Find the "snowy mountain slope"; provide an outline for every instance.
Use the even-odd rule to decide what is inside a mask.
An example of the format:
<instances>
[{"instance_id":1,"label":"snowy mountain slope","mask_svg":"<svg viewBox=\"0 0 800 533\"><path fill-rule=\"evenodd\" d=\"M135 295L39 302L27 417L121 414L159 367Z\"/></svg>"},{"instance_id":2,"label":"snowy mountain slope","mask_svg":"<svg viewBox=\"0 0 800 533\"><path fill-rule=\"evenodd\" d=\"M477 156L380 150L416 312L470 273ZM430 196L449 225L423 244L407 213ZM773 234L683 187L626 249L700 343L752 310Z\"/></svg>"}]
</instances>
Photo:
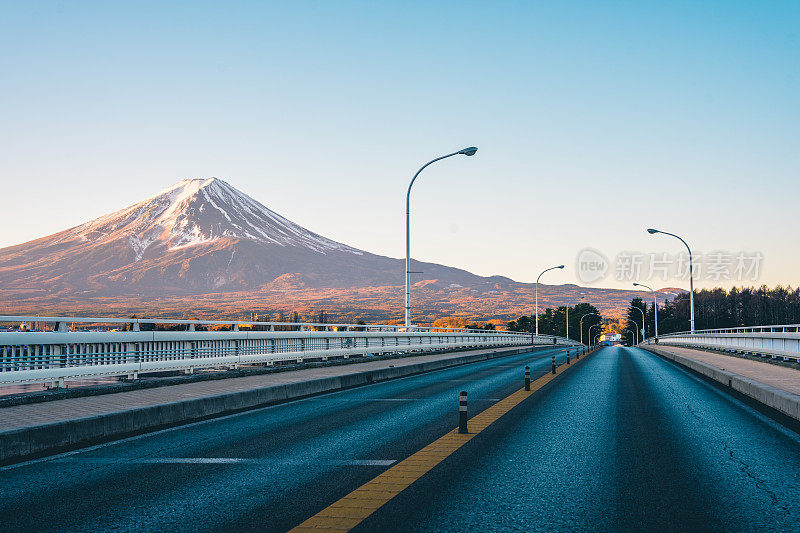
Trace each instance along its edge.
<instances>
[{"instance_id":1,"label":"snowy mountain slope","mask_svg":"<svg viewBox=\"0 0 800 533\"><path fill-rule=\"evenodd\" d=\"M0 285L5 289L47 292L51 294L71 294L77 291L97 296L127 294L180 294L259 289L274 283L285 288L288 279L304 287L346 287L402 284L403 261L368 253L321 236L288 220L221 180L211 178L184 180L141 202L56 234L0 250ZM433 264L419 264L429 278L440 278L450 283L473 283L506 278L483 278L462 270ZM280 278L285 274L292 274L292 278Z\"/></svg>"},{"instance_id":2,"label":"snowy mountain slope","mask_svg":"<svg viewBox=\"0 0 800 533\"><path fill-rule=\"evenodd\" d=\"M138 261L151 245L163 244L170 251L190 246L213 243L225 238L239 238L267 244L303 247L322 253L333 250L362 255L361 251L336 242L311 232L273 212L260 203L217 178L184 180L139 203L64 232L61 241L78 239L82 242L126 236Z\"/></svg>"}]
</instances>

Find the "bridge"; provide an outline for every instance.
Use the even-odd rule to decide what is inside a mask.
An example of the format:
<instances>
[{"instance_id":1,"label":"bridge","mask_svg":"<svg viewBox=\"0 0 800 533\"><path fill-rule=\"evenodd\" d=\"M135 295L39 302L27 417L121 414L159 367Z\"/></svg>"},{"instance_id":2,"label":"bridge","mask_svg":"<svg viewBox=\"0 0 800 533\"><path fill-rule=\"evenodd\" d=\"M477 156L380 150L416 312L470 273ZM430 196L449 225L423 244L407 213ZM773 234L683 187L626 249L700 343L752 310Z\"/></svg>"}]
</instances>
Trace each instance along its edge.
<instances>
[{"instance_id":1,"label":"bridge","mask_svg":"<svg viewBox=\"0 0 800 533\"><path fill-rule=\"evenodd\" d=\"M46 384L49 391L0 397L0 446L3 529L104 530L118 528L144 530L448 530L799 529L800 517L793 511L800 492L793 473L800 470L800 325L783 325L676 333L647 339L637 346L588 347L568 338L503 331L350 324L5 316L0 323L36 323L38 331L0 331L0 386L8 388ZM119 381L113 385L83 386L86 380Z\"/></svg>"}]
</instances>

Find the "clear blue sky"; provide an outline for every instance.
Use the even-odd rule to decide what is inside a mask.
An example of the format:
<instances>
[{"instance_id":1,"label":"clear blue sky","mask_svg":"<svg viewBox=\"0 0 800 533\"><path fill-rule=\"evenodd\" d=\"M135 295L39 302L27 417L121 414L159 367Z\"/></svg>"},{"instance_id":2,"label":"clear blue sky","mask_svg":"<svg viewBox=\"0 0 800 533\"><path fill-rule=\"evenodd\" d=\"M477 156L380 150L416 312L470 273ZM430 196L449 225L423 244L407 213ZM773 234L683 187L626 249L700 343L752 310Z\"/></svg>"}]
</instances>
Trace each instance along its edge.
<instances>
[{"instance_id":1,"label":"clear blue sky","mask_svg":"<svg viewBox=\"0 0 800 533\"><path fill-rule=\"evenodd\" d=\"M404 254L403 198L410 175L429 158L472 144L481 148L474 158L454 158L429 168L414 188L413 255L419 258L528 282L552 263L568 263L570 271L547 274L550 282L575 282L574 261L579 250L591 246L612 258L622 251L679 253L679 243L645 234L648 225L683 234L698 251L763 252L762 282L798 285L800 254L798 188L800 177L800 14L799 2L402 2L4 2L0 3L1 84L0 161L3 201L0 247L58 231L135 202L185 177L220 177L297 223L348 244L397 258ZM630 286L609 278L602 286Z\"/></svg>"}]
</instances>

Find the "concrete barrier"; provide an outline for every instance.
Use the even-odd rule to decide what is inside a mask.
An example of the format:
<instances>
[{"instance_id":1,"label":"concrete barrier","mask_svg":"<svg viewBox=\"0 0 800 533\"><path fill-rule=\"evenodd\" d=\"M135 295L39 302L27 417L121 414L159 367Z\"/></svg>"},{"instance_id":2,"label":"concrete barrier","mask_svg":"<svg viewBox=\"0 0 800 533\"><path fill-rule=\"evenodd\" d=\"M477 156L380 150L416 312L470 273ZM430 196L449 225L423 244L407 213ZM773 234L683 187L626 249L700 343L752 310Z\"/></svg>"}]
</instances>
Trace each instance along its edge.
<instances>
[{"instance_id":1,"label":"concrete barrier","mask_svg":"<svg viewBox=\"0 0 800 533\"><path fill-rule=\"evenodd\" d=\"M133 409L8 431L0 433L0 464L7 464L121 438L141 433L298 399L437 370L531 351L541 347L499 349L493 352L466 354L456 357L414 364L353 373L301 382L266 387Z\"/></svg>"},{"instance_id":2,"label":"concrete barrier","mask_svg":"<svg viewBox=\"0 0 800 533\"><path fill-rule=\"evenodd\" d=\"M800 396L773 387L695 360L678 355L650 346L641 346L642 348L715 381L795 420L800 422Z\"/></svg>"}]
</instances>

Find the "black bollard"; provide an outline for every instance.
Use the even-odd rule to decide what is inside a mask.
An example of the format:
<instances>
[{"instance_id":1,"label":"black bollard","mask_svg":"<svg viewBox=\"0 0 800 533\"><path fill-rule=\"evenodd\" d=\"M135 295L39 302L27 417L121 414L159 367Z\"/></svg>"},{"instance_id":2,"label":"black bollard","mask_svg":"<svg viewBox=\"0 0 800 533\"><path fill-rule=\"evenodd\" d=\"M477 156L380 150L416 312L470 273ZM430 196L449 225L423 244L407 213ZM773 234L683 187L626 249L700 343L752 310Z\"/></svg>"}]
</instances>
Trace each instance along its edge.
<instances>
[{"instance_id":1,"label":"black bollard","mask_svg":"<svg viewBox=\"0 0 800 533\"><path fill-rule=\"evenodd\" d=\"M459 428L458 432L461 434L468 434L467 419L467 392L461 390L459 400Z\"/></svg>"},{"instance_id":2,"label":"black bollard","mask_svg":"<svg viewBox=\"0 0 800 533\"><path fill-rule=\"evenodd\" d=\"M552 374L556 374L556 370L555 355L553 355L552 358L552 363L551 361L552 369L551 367Z\"/></svg>"},{"instance_id":3,"label":"black bollard","mask_svg":"<svg viewBox=\"0 0 800 533\"><path fill-rule=\"evenodd\" d=\"M526 365L525 370L525 378L524 376L525 389L526 391L530 391L530 367Z\"/></svg>"},{"instance_id":4,"label":"black bollard","mask_svg":"<svg viewBox=\"0 0 800 533\"><path fill-rule=\"evenodd\" d=\"M580 348L576 348L576 353L575 355L577 361L580 357Z\"/></svg>"},{"instance_id":5,"label":"black bollard","mask_svg":"<svg viewBox=\"0 0 800 533\"><path fill-rule=\"evenodd\" d=\"M569 365L570 363L570 353L568 348L566 351L566 364Z\"/></svg>"}]
</instances>

